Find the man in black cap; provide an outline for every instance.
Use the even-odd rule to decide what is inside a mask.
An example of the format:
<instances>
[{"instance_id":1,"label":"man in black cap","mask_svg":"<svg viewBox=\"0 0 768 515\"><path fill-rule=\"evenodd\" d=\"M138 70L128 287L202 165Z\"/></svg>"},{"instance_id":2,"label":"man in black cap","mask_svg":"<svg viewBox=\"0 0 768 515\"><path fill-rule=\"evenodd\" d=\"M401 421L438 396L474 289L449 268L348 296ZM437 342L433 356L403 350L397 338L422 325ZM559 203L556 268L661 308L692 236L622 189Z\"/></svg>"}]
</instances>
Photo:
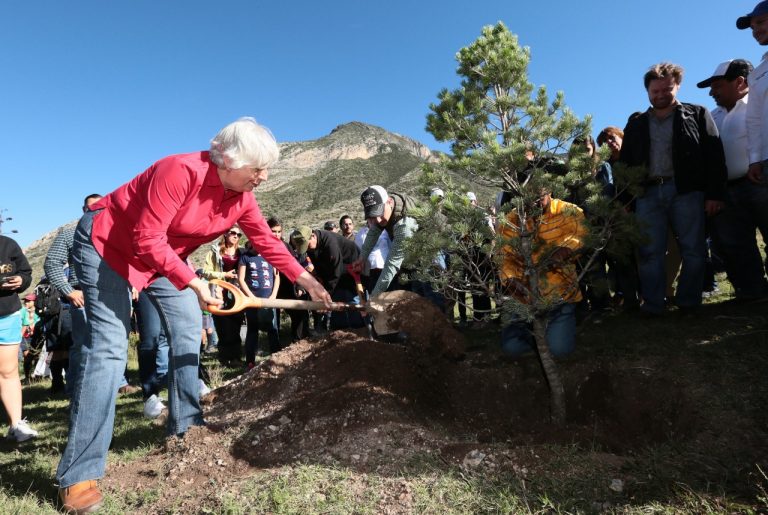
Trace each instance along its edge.
<instances>
[{"instance_id":1,"label":"man in black cap","mask_svg":"<svg viewBox=\"0 0 768 515\"><path fill-rule=\"evenodd\" d=\"M386 230L391 240L389 253L376 285L370 294L374 296L387 290L398 272L404 259L405 245L405 240L411 237L418 227L414 218L408 216L408 210L415 206L416 201L408 195L396 193L388 193L382 186L374 185L364 190L361 195L365 216L369 223L370 229L367 234L362 249L362 255L356 266L356 270L360 271L377 242L382 231Z\"/></svg>"},{"instance_id":2,"label":"man in black cap","mask_svg":"<svg viewBox=\"0 0 768 515\"><path fill-rule=\"evenodd\" d=\"M750 164L747 177L754 183L761 183L766 182L768 163L768 52L763 57L761 63L749 74L748 83L750 93L746 117L748 148ZM768 45L768 0L764 0L756 5L752 12L744 16L738 18L736 24L738 29L751 28L754 39L762 46Z\"/></svg>"},{"instance_id":3,"label":"man in black cap","mask_svg":"<svg viewBox=\"0 0 768 515\"><path fill-rule=\"evenodd\" d=\"M728 172L728 185L725 198L726 206L720 214L712 218L712 233L718 254L723 258L729 278L739 299L752 299L761 297L768 293L768 285L764 273L764 265L756 240L756 228L760 229L764 239L768 238L768 189L753 184L747 177L750 162L747 144L747 129L746 118L749 100L747 78L752 70L751 62L741 59L735 59L721 63L709 78L696 84L700 88L710 87L710 94L718 106L712 113L723 144Z\"/></svg>"},{"instance_id":4,"label":"man in black cap","mask_svg":"<svg viewBox=\"0 0 768 515\"><path fill-rule=\"evenodd\" d=\"M333 220L329 220L324 223L323 230L335 233L339 233L339 229L336 223L337 222L331 221Z\"/></svg>"},{"instance_id":5,"label":"man in black cap","mask_svg":"<svg viewBox=\"0 0 768 515\"><path fill-rule=\"evenodd\" d=\"M314 265L314 274L330 293L333 301L360 303L362 299L357 298L356 287L356 281L349 272L348 268L360 258L360 252L354 241L346 239L340 234L324 230L313 230L306 225L294 230L290 237L290 242L299 255L306 253ZM349 327L363 327L364 323L361 315L357 312L332 312L330 319L330 329L339 329Z\"/></svg>"}]
</instances>

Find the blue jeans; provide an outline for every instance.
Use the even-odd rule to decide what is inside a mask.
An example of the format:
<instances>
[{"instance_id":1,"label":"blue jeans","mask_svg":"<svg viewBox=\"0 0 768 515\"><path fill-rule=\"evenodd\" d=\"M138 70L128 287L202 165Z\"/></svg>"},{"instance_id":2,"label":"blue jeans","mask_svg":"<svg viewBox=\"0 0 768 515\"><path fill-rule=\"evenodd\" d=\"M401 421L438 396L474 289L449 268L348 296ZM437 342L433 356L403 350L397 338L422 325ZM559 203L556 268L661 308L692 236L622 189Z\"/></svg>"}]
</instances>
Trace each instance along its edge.
<instances>
[{"instance_id":1,"label":"blue jeans","mask_svg":"<svg viewBox=\"0 0 768 515\"><path fill-rule=\"evenodd\" d=\"M756 229L759 229L764 239L768 238L768 181L768 160L763 165L763 183L755 184L745 178L737 182L729 183L726 193L725 209L712 219L712 234L716 251L723 258L728 277L734 287L737 298L758 298L768 293L768 284L765 277L766 268L759 250L756 238Z\"/></svg>"},{"instance_id":2,"label":"blue jeans","mask_svg":"<svg viewBox=\"0 0 768 515\"><path fill-rule=\"evenodd\" d=\"M74 264L84 294L86 318L88 322L77 365L78 369L72 388L68 441L57 469L57 477L60 487L67 487L79 482L101 478L104 473L107 454L113 431L117 391L125 370L131 308L130 285L101 258L91 242L91 234L94 212L89 212L82 217L77 227L72 251ZM195 293L188 289L179 292L165 277L153 282L146 290L161 317L171 351L169 366L169 406L168 433L177 435L185 432L191 424L204 424L199 403L199 388L197 376L202 320Z\"/></svg>"},{"instance_id":3,"label":"blue jeans","mask_svg":"<svg viewBox=\"0 0 768 515\"><path fill-rule=\"evenodd\" d=\"M549 311L546 333L547 342L551 353L556 357L561 357L571 353L575 348L576 318L576 303L565 303ZM536 343L530 327L526 322L514 318L511 322L502 329L502 338L501 347L503 352L509 356L516 357L536 349Z\"/></svg>"},{"instance_id":4,"label":"blue jeans","mask_svg":"<svg viewBox=\"0 0 768 515\"><path fill-rule=\"evenodd\" d=\"M139 341L138 351L139 373L143 396L145 400L151 396L159 394L161 388L166 385L166 377L168 369L169 353L168 341L162 327L161 319L158 311L153 304L148 294L143 290L139 295L137 305Z\"/></svg>"},{"instance_id":5,"label":"blue jeans","mask_svg":"<svg viewBox=\"0 0 768 515\"><path fill-rule=\"evenodd\" d=\"M274 353L280 350L278 322L274 308L252 308L245 311L247 323L247 330L245 344L246 363L254 363L257 350L258 350L259 330L264 330L268 335L270 353Z\"/></svg>"},{"instance_id":6,"label":"blue jeans","mask_svg":"<svg viewBox=\"0 0 768 515\"><path fill-rule=\"evenodd\" d=\"M666 284L665 257L667 246L668 228L670 225L679 245L682 262L675 298L677 305L684 308L700 306L705 269L705 256L706 252L704 232L705 224L704 202L705 198L703 192L696 191L678 195L674 182L670 181L663 184L649 186L643 196L636 200L636 216L645 227L648 239L638 250L638 268L641 294L643 299L643 310L653 313L662 313L665 308L665 294Z\"/></svg>"},{"instance_id":7,"label":"blue jeans","mask_svg":"<svg viewBox=\"0 0 768 515\"><path fill-rule=\"evenodd\" d=\"M78 308L70 305L70 312L72 328L72 345L69 351L69 362L66 374L65 392L69 398L71 397L75 379L80 373L79 363L81 350L88 337L87 335L88 327L85 310L82 306ZM124 370L117 387L118 389L128 384Z\"/></svg>"}]
</instances>

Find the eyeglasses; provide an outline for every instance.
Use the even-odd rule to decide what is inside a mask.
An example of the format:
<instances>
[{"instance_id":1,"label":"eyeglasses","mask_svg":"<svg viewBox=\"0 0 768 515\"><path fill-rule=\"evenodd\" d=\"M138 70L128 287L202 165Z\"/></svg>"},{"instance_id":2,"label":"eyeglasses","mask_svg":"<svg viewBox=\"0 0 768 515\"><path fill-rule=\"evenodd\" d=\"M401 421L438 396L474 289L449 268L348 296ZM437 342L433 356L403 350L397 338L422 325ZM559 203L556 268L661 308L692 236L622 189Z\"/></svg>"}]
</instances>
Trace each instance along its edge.
<instances>
[{"instance_id":1,"label":"eyeglasses","mask_svg":"<svg viewBox=\"0 0 768 515\"><path fill-rule=\"evenodd\" d=\"M236 231L229 231L227 234L230 236L236 236L240 237L241 235L242 234Z\"/></svg>"}]
</instances>

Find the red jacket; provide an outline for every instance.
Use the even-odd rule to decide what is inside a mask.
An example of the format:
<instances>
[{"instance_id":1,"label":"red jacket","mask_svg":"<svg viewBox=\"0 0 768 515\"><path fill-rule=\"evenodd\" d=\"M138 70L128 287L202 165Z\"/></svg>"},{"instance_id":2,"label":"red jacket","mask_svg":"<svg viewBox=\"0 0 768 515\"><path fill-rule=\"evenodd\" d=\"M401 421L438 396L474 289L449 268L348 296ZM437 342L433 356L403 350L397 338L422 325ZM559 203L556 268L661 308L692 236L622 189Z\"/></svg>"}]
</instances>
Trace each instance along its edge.
<instances>
[{"instance_id":1,"label":"red jacket","mask_svg":"<svg viewBox=\"0 0 768 515\"><path fill-rule=\"evenodd\" d=\"M208 151L170 156L162 159L134 178L91 206L91 210L104 209L94 217L92 239L94 246L105 261L134 287L141 290L159 276L165 276L181 291L196 275L183 261L201 245L210 242L237 223L252 243L255 249L293 282L304 270L278 239L274 238L252 193L225 190L218 176L216 165L210 161Z\"/></svg>"}]
</instances>

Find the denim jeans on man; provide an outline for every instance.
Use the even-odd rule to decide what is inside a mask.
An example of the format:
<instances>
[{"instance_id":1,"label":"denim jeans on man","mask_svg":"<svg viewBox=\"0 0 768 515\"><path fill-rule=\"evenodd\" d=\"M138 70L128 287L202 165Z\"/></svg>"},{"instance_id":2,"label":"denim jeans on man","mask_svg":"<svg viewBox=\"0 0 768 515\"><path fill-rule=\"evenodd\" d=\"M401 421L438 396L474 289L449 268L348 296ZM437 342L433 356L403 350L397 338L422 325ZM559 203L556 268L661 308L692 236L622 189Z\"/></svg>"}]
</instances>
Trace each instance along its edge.
<instances>
[{"instance_id":1,"label":"denim jeans on man","mask_svg":"<svg viewBox=\"0 0 768 515\"><path fill-rule=\"evenodd\" d=\"M561 357L571 353L575 348L576 320L576 303L564 303L549 312L546 336L550 351L554 357ZM509 356L516 357L536 349L536 343L529 324L513 318L511 322L503 327L501 346L503 352Z\"/></svg>"},{"instance_id":2,"label":"denim jeans on man","mask_svg":"<svg viewBox=\"0 0 768 515\"><path fill-rule=\"evenodd\" d=\"M763 239L768 238L768 161L763 162L763 183L755 184L745 177L739 180L730 182L726 194L725 209L712 219L715 248L724 260L728 277L734 287L737 298L750 299L762 297L768 293L768 283L765 276L766 267L758 247L755 229L759 229Z\"/></svg>"},{"instance_id":3,"label":"denim jeans on man","mask_svg":"<svg viewBox=\"0 0 768 515\"><path fill-rule=\"evenodd\" d=\"M147 293L141 291L136 306L139 337L138 355L140 380L144 401L152 395L158 395L161 389L166 386L169 350L168 343L159 314Z\"/></svg>"},{"instance_id":4,"label":"denim jeans on man","mask_svg":"<svg viewBox=\"0 0 768 515\"><path fill-rule=\"evenodd\" d=\"M670 180L661 184L648 186L643 196L636 200L636 216L645 229L648 240L638 248L638 267L641 293L643 300L642 309L650 313L661 314L665 308L666 273L665 268L665 256L667 248L667 232L670 225L679 245L682 262L675 298L676 305L683 308L691 308L700 306L705 267L705 246L704 233L705 219L704 204L705 196L703 192L695 191L684 194L678 194L674 182Z\"/></svg>"},{"instance_id":5,"label":"denim jeans on man","mask_svg":"<svg viewBox=\"0 0 768 515\"><path fill-rule=\"evenodd\" d=\"M125 369L131 309L130 285L103 260L93 247L91 236L94 212L89 212L82 217L77 227L73 249L74 265L83 290L88 329L80 351L78 370L72 389L68 442L57 469L58 486L64 488L83 481L101 478L104 474L107 455L113 431L117 390ZM166 278L160 278L147 287L146 291L160 314L171 351L169 366L169 406L168 433L177 435L186 432L190 426L204 424L199 402L199 387L197 379L200 340L202 321L196 295L189 288L179 292Z\"/></svg>"}]
</instances>

